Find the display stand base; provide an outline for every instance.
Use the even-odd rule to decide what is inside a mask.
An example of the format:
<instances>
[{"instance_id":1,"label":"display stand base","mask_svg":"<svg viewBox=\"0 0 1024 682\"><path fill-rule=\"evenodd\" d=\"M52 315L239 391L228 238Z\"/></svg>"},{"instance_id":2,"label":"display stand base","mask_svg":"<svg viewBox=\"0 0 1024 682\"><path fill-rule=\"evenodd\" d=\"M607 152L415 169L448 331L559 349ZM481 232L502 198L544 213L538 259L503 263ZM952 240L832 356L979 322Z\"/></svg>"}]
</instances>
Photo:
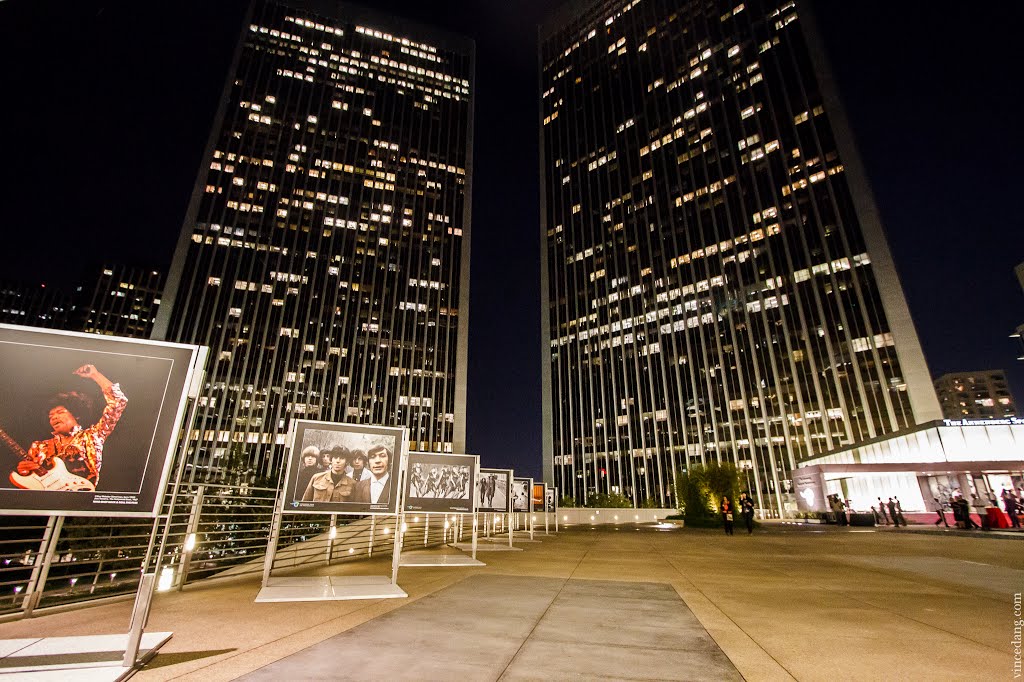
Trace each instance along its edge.
<instances>
[{"instance_id":1,"label":"display stand base","mask_svg":"<svg viewBox=\"0 0 1024 682\"><path fill-rule=\"evenodd\" d=\"M126 679L135 672L135 668L128 668L121 666L128 643L128 634L0 640L0 674L5 682L41 682L45 681L62 682L71 679L84 682L115 682ZM171 632L143 633L140 645L137 666L143 665L155 655L158 649L173 637Z\"/></svg>"},{"instance_id":2,"label":"display stand base","mask_svg":"<svg viewBox=\"0 0 1024 682\"><path fill-rule=\"evenodd\" d=\"M406 598L407 593L385 576L295 576L270 578L254 600L258 602L281 602Z\"/></svg>"},{"instance_id":3,"label":"display stand base","mask_svg":"<svg viewBox=\"0 0 1024 682\"><path fill-rule=\"evenodd\" d=\"M477 552L510 551L523 551L522 548L512 547L508 546L507 537L502 544L494 544L491 542L479 542L477 548ZM458 543L451 546L453 546L463 551L472 551L472 547L471 543Z\"/></svg>"},{"instance_id":4,"label":"display stand base","mask_svg":"<svg viewBox=\"0 0 1024 682\"><path fill-rule=\"evenodd\" d=\"M440 566L486 566L484 563L464 554L444 554L427 551L415 551L411 552L403 552L400 565L404 567L408 566L415 567ZM466 551L471 551L473 546L469 543L465 543ZM461 548L456 545L452 545Z\"/></svg>"}]
</instances>

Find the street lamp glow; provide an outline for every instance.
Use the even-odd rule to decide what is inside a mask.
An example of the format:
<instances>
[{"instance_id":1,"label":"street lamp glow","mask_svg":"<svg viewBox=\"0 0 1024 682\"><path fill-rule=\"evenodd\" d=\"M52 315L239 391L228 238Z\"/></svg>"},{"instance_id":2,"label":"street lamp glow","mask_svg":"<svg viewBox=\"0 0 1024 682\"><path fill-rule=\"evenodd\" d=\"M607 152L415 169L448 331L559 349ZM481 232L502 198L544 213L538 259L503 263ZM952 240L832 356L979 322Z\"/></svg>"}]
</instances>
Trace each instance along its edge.
<instances>
[{"instance_id":1,"label":"street lamp glow","mask_svg":"<svg viewBox=\"0 0 1024 682\"><path fill-rule=\"evenodd\" d=\"M184 545L185 551L189 552L193 551L196 545L196 533L190 533L186 538Z\"/></svg>"}]
</instances>

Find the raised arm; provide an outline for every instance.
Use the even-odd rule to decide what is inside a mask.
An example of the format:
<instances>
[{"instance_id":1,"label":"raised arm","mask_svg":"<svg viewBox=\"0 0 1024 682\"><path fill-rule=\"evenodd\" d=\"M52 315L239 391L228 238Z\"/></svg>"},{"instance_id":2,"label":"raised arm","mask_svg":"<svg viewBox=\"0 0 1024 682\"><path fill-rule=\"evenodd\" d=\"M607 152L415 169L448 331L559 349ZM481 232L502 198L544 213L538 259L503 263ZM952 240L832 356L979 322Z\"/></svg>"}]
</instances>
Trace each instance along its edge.
<instances>
[{"instance_id":1,"label":"raised arm","mask_svg":"<svg viewBox=\"0 0 1024 682\"><path fill-rule=\"evenodd\" d=\"M74 371L74 375L93 380L102 391L106 405L100 418L93 428L101 439L107 438L114 429L120 418L127 403L127 398L118 385L113 383L93 365L88 364L80 367Z\"/></svg>"}]
</instances>

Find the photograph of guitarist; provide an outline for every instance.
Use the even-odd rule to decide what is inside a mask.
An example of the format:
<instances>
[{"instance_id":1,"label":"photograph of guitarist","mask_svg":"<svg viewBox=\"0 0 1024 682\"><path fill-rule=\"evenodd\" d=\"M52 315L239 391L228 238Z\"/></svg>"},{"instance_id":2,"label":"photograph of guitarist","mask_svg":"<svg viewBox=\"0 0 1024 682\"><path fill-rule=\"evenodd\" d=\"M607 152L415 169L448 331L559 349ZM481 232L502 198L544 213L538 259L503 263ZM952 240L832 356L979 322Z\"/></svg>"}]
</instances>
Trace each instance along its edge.
<instances>
[{"instance_id":1,"label":"photograph of guitarist","mask_svg":"<svg viewBox=\"0 0 1024 682\"><path fill-rule=\"evenodd\" d=\"M17 466L17 474L21 477L43 477L56 466L55 460L61 460L68 473L89 482L91 487L64 485L58 482L53 486L43 484L43 488L63 490L76 489L94 490L97 484L101 467L104 443L116 426L127 404L127 399L118 384L113 383L93 365L86 364L73 371L74 375L94 381L103 393L105 406L99 419L93 426L83 427L78 418L84 418L91 402L86 396L76 391L57 394L50 402L48 420L53 433L51 439L34 441ZM20 487L33 487L18 481L12 473L11 481Z\"/></svg>"}]
</instances>

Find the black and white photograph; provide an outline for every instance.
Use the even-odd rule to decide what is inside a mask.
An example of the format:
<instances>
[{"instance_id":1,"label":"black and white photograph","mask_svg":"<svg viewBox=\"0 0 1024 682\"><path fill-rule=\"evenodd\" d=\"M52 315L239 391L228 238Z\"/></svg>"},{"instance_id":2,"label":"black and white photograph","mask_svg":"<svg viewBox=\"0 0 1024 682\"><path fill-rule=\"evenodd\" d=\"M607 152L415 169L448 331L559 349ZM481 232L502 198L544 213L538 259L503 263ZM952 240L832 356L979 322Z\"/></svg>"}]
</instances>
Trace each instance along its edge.
<instances>
[{"instance_id":1,"label":"black and white photograph","mask_svg":"<svg viewBox=\"0 0 1024 682\"><path fill-rule=\"evenodd\" d=\"M475 472L478 465L478 457L474 455L455 455L435 453L410 452L407 465L405 510L432 513L472 513L474 509L473 491L476 485Z\"/></svg>"},{"instance_id":2,"label":"black and white photograph","mask_svg":"<svg viewBox=\"0 0 1024 682\"><path fill-rule=\"evenodd\" d=\"M293 425L293 436L285 490L283 511L298 513L393 514L397 510L398 491L397 483L404 438L404 428L297 420Z\"/></svg>"},{"instance_id":3,"label":"black and white photograph","mask_svg":"<svg viewBox=\"0 0 1024 682\"><path fill-rule=\"evenodd\" d=\"M166 480L191 381L200 352L200 347L0 325L0 471L0 509L9 514L124 516L155 516Z\"/></svg>"},{"instance_id":4,"label":"black and white photograph","mask_svg":"<svg viewBox=\"0 0 1024 682\"><path fill-rule=\"evenodd\" d=\"M545 489L545 511L548 513L555 513L557 510L557 502L556 489L549 487Z\"/></svg>"},{"instance_id":5,"label":"black and white photograph","mask_svg":"<svg viewBox=\"0 0 1024 682\"><path fill-rule=\"evenodd\" d=\"M477 506L478 511L501 513L508 513L510 509L510 492L513 470L482 468L480 472L480 476L476 484Z\"/></svg>"},{"instance_id":6,"label":"black and white photograph","mask_svg":"<svg viewBox=\"0 0 1024 682\"><path fill-rule=\"evenodd\" d=\"M513 509L514 512L531 512L531 507L533 478L515 478L512 483Z\"/></svg>"}]
</instances>

